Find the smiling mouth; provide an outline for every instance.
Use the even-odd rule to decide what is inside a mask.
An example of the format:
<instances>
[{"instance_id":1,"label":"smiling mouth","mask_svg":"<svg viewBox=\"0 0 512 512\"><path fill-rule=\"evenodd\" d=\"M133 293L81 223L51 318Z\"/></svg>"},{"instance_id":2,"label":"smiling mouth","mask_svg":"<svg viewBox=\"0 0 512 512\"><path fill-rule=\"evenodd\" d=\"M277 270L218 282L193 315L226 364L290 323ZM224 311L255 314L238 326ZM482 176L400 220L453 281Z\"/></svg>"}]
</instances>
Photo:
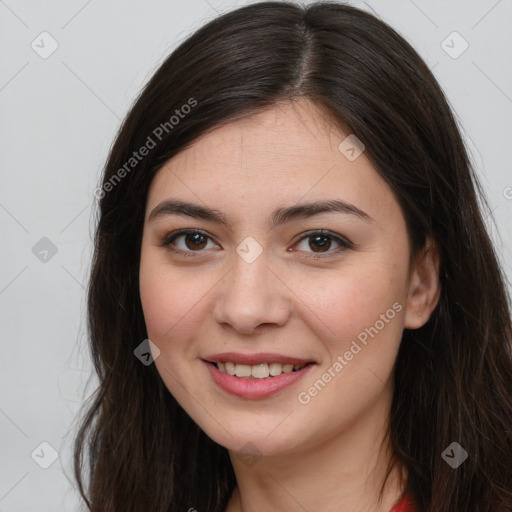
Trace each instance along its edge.
<instances>
[{"instance_id":1,"label":"smiling mouth","mask_svg":"<svg viewBox=\"0 0 512 512\"><path fill-rule=\"evenodd\" d=\"M209 363L217 368L222 373L245 379L263 379L271 377L277 377L283 374L292 373L299 371L305 367L314 364L313 362L304 364L283 364L274 362L268 363L264 363L255 365L241 364L230 362L213 362L209 361Z\"/></svg>"}]
</instances>

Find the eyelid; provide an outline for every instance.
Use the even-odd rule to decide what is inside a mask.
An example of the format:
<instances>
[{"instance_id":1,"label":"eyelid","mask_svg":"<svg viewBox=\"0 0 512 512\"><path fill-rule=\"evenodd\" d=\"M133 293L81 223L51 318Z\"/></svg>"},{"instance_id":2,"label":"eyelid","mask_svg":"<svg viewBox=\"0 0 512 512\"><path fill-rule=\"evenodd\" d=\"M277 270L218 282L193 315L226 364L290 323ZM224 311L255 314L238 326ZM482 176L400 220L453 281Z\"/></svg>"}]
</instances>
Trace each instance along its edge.
<instances>
[{"instance_id":1,"label":"eyelid","mask_svg":"<svg viewBox=\"0 0 512 512\"><path fill-rule=\"evenodd\" d=\"M354 249L355 245L344 236L322 229L315 229L301 233L293 244L296 245L303 240L315 236L325 236L333 239L339 243L341 247L324 252L313 252L309 253L305 251L297 251L304 252L308 255L302 257L309 258L316 258L314 259L326 258L347 249ZM175 239L181 236L189 234L199 234L204 236L208 239L214 241L213 237L206 232L202 230L194 228L185 228L165 235L159 245L167 248L173 252L186 256L199 257L206 250L202 249L197 251L185 251L171 246Z\"/></svg>"}]
</instances>

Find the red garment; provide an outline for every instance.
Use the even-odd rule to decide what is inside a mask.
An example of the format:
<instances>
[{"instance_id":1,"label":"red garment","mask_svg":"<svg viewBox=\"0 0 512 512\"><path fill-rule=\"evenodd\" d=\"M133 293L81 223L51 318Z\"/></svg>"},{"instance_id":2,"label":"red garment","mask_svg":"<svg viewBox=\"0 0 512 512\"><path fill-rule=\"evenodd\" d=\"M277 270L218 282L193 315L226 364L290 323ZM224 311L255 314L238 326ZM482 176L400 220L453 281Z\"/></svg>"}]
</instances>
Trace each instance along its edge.
<instances>
[{"instance_id":1,"label":"red garment","mask_svg":"<svg viewBox=\"0 0 512 512\"><path fill-rule=\"evenodd\" d=\"M415 512L415 509L408 495L406 495L399 503L392 508L390 512Z\"/></svg>"}]
</instances>

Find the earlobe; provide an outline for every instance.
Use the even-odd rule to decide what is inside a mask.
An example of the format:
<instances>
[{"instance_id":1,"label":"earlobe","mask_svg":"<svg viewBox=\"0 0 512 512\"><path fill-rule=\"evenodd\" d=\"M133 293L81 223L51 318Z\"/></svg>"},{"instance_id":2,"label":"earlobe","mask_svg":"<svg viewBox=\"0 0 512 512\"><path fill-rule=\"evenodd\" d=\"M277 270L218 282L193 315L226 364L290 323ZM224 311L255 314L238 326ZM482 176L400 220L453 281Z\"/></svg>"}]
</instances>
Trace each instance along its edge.
<instances>
[{"instance_id":1,"label":"earlobe","mask_svg":"<svg viewBox=\"0 0 512 512\"><path fill-rule=\"evenodd\" d=\"M437 247L430 237L424 247L419 253L414 264L411 274L407 299L406 306L404 327L411 329L416 329L424 325L429 319L439 300L441 289L439 278L440 259Z\"/></svg>"}]
</instances>

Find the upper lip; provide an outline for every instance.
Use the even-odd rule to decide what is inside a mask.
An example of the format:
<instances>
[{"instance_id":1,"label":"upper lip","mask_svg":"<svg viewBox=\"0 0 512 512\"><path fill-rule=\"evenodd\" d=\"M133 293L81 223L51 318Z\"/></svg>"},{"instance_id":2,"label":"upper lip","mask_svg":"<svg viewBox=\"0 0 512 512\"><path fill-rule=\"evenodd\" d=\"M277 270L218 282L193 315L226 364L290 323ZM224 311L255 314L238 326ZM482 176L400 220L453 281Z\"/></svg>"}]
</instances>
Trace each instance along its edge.
<instances>
[{"instance_id":1,"label":"upper lip","mask_svg":"<svg viewBox=\"0 0 512 512\"><path fill-rule=\"evenodd\" d=\"M210 355L205 357L204 360L215 363L222 362L231 362L236 364L257 365L265 363L295 364L300 365L304 365L315 362L313 360L273 353L259 353L247 354L231 352L226 352Z\"/></svg>"}]
</instances>

